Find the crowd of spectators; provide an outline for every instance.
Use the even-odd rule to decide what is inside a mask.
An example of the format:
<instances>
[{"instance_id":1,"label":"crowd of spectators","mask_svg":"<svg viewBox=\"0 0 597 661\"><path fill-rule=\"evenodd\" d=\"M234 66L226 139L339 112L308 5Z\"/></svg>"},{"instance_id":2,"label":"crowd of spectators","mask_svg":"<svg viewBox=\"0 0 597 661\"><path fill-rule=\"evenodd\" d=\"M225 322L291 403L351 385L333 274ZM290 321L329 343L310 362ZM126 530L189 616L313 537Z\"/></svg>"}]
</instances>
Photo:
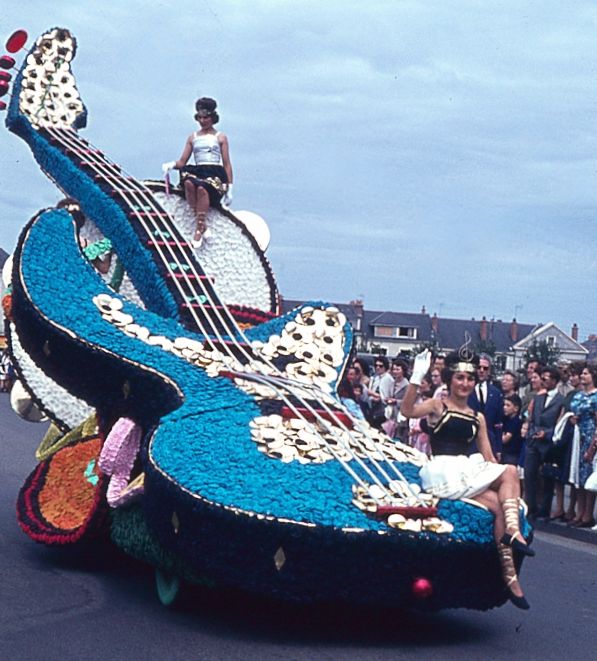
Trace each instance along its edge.
<instances>
[{"instance_id":1,"label":"crowd of spectators","mask_svg":"<svg viewBox=\"0 0 597 661\"><path fill-rule=\"evenodd\" d=\"M590 490L584 487L593 472L597 478L597 366L580 362L562 364L557 367L542 365L538 360L530 360L520 374L507 370L497 379L492 373L492 361L488 355L480 355L477 371L477 383L468 403L472 410L483 413L496 462L517 466L530 518L546 522L561 521L571 526L597 529L595 522L595 502L597 494L590 481ZM343 401L350 402L356 415L393 437L430 455L428 428L426 419L408 420L400 414L400 405L409 382L409 362L400 357L390 362L386 356L374 356L372 372L367 362L359 357L353 361L341 386ZM436 355L418 390L419 401L432 397L442 399L447 396L444 356Z\"/></svg>"}]
</instances>

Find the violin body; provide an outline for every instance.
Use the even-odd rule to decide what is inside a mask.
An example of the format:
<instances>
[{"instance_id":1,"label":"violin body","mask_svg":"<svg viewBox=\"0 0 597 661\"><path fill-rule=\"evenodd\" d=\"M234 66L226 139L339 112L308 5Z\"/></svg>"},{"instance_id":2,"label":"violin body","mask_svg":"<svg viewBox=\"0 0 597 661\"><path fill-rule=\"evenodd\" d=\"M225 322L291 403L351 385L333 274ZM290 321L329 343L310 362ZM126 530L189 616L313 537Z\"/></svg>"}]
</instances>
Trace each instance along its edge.
<instances>
[{"instance_id":1,"label":"violin body","mask_svg":"<svg viewBox=\"0 0 597 661\"><path fill-rule=\"evenodd\" d=\"M271 268L256 242L227 209L209 210L221 237L233 237L194 252L175 218L183 198L167 199L159 188L135 181L77 136L86 119L86 108L75 100L67 115L38 121L24 105L38 102L35 88L29 101L27 67L44 65L40 45L69 70L75 50L74 40L67 30L54 30L39 38L17 79L6 124L26 141L42 169L79 205L82 212L109 240L136 292L135 298L118 294L83 255L74 217L64 209L43 210L25 226L14 255L11 332L18 341L22 378L39 370L47 379L35 395L42 408L53 383L95 413L97 423L67 421L54 414L55 405L44 408L63 433L44 448L42 460L21 491L17 511L22 528L34 539L49 544L89 543L103 535L134 556L193 581L205 576L216 584L296 601L338 600L434 610L449 607L492 608L506 601L492 531L492 516L484 508L460 501L433 502L434 517L418 521L403 516L398 527L375 514L375 505L358 498L359 487L393 470L389 484L399 483L404 503L421 505L419 470L426 458L349 416L335 392L352 349L352 328L335 307L315 301L279 317L278 295ZM73 487L83 510L65 518L65 502L50 511L39 508L76 460L81 478ZM232 240L239 256L236 277L226 275L231 261L220 258ZM424 599L412 589L414 581L424 576L434 588ZM60 263L62 278L48 277ZM69 100L77 97L68 75Z\"/></svg>"}]
</instances>

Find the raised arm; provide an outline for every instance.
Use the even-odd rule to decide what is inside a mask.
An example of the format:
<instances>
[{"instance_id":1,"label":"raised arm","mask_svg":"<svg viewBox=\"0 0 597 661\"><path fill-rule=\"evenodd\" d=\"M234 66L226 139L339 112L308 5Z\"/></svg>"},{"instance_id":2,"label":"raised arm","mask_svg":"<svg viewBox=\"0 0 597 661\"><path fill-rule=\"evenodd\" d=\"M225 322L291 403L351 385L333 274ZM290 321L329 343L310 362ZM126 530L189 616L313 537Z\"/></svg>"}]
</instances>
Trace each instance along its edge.
<instances>
[{"instance_id":1,"label":"raised arm","mask_svg":"<svg viewBox=\"0 0 597 661\"><path fill-rule=\"evenodd\" d=\"M431 355L430 351L426 349L415 357L412 375L401 405L400 411L406 418L420 418L433 413L437 414L441 413L442 404L439 400L429 399L423 402L416 404L417 390L420 385L422 380L429 370L431 361Z\"/></svg>"},{"instance_id":2,"label":"raised arm","mask_svg":"<svg viewBox=\"0 0 597 661\"><path fill-rule=\"evenodd\" d=\"M431 414L440 415L442 408L442 402L438 399L428 399L420 403L416 403L418 386L411 382L407 388L399 411L407 418L421 418Z\"/></svg>"}]
</instances>

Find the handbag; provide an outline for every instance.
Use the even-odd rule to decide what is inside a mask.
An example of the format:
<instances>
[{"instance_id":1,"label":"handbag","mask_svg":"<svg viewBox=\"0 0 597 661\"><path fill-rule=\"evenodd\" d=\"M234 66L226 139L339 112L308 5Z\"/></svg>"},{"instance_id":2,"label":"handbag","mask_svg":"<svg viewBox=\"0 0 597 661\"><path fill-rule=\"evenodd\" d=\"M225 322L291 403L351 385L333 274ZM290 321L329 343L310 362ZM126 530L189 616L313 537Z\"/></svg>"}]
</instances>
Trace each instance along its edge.
<instances>
[{"instance_id":1,"label":"handbag","mask_svg":"<svg viewBox=\"0 0 597 661\"><path fill-rule=\"evenodd\" d=\"M385 404L381 401L375 401L372 405L369 412L368 418L367 418L370 423L375 426L379 426L386 421L385 412Z\"/></svg>"},{"instance_id":2,"label":"handbag","mask_svg":"<svg viewBox=\"0 0 597 661\"><path fill-rule=\"evenodd\" d=\"M561 468L558 464L546 462L541 467L541 475L545 478L549 479L560 480L561 474Z\"/></svg>"}]
</instances>

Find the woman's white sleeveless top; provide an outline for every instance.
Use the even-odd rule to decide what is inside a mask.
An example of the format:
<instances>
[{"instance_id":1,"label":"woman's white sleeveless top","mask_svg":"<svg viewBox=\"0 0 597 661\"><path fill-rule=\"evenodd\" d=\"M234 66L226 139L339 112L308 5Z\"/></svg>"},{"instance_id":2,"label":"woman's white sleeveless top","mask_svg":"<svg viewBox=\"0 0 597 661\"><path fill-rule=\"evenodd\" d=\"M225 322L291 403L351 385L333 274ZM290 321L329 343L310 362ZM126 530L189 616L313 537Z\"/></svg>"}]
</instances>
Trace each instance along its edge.
<instances>
[{"instance_id":1,"label":"woman's white sleeveless top","mask_svg":"<svg viewBox=\"0 0 597 661\"><path fill-rule=\"evenodd\" d=\"M221 148L218 139L219 132L215 134L203 134L196 133L193 139L193 154L196 165L205 164L217 164L222 165L222 159Z\"/></svg>"}]
</instances>

